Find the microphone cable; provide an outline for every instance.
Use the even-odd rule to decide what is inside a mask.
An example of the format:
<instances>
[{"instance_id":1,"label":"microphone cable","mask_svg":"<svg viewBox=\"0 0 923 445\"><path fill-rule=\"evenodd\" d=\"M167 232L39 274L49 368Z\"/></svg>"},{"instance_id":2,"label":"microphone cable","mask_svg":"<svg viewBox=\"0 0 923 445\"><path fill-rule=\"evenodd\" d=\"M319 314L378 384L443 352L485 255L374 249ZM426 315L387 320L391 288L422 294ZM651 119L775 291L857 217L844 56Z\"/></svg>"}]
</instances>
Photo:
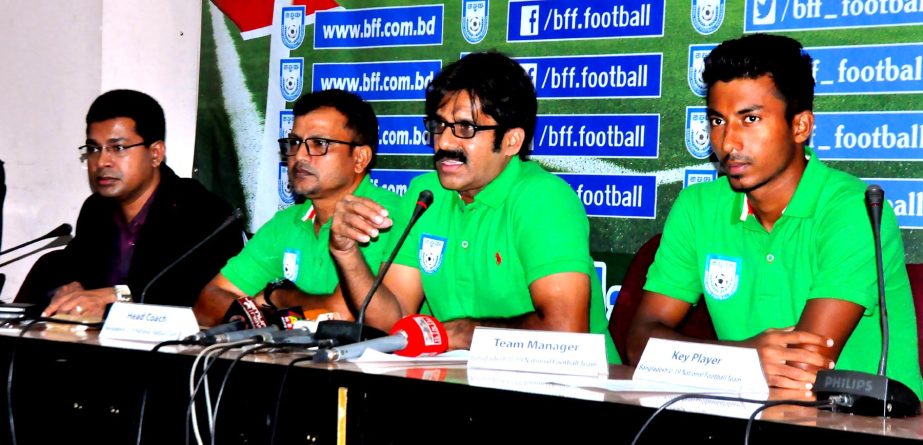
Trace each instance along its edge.
<instances>
[{"instance_id":1,"label":"microphone cable","mask_svg":"<svg viewBox=\"0 0 923 445\"><path fill-rule=\"evenodd\" d=\"M211 420L211 444L215 445L217 428L217 420L221 401L231 373L234 368L245 356L259 352L262 349L283 349L306 348L313 348L318 346L313 345L291 344L272 342L259 344L243 350L232 362L229 366L221 383L215 403L213 416ZM302 357L292 361L297 362L307 359L312 359L316 351L304 351L310 354L306 357ZM288 376L288 366L282 380L282 386ZM275 412L278 413L279 399L277 397Z\"/></svg>"},{"instance_id":2,"label":"microphone cable","mask_svg":"<svg viewBox=\"0 0 923 445\"><path fill-rule=\"evenodd\" d=\"M762 411L771 407L781 405L792 405L810 407L822 407L834 404L833 400L817 401L807 401L791 399L772 401L761 400L730 396L725 396L710 394L686 393L675 397L666 402L655 411L642 426L631 442L632 445L636 445L643 433L658 415L672 405L680 401L688 399L703 399L750 403L761 405L750 416L746 426L744 442L747 445L749 438L751 427L757 414Z\"/></svg>"},{"instance_id":3,"label":"microphone cable","mask_svg":"<svg viewBox=\"0 0 923 445\"><path fill-rule=\"evenodd\" d=\"M291 369L298 363L306 361L313 361L314 354L310 354L310 355L292 360L286 367L280 385L273 416L271 420L271 426L270 445L275 445L277 428L279 422L278 419L280 411L281 400L283 396L286 382Z\"/></svg>"},{"instance_id":4,"label":"microphone cable","mask_svg":"<svg viewBox=\"0 0 923 445\"><path fill-rule=\"evenodd\" d=\"M146 382L142 393L136 439L136 445L140 445L142 440L143 425L146 408L146 401L149 390L149 386ZM186 340L168 340L157 344L150 351L153 353L159 352L160 349L167 346L186 345L194 345L198 343Z\"/></svg>"},{"instance_id":5,"label":"microphone cable","mask_svg":"<svg viewBox=\"0 0 923 445\"><path fill-rule=\"evenodd\" d=\"M13 343L10 353L10 360L8 366L6 393L6 399L8 414L8 421L10 429L11 441L11 445L17 445L17 437L15 429L15 420L13 412L12 387L14 372L14 367L19 341L32 327L38 324L51 322L74 325L79 325L96 328L102 326L101 322L90 323L86 322L59 319L47 317L29 318L23 317L10 322L18 321L24 323L24 325Z\"/></svg>"},{"instance_id":6,"label":"microphone cable","mask_svg":"<svg viewBox=\"0 0 923 445\"><path fill-rule=\"evenodd\" d=\"M744 445L749 445L749 440L751 428L756 418L757 414L771 407L782 405L792 405L822 408L836 405L835 397L831 397L830 399L823 401L806 401L790 400L768 401L764 402L764 404L752 412L748 420L745 432L744 441Z\"/></svg>"},{"instance_id":7,"label":"microphone cable","mask_svg":"<svg viewBox=\"0 0 923 445\"><path fill-rule=\"evenodd\" d=\"M157 344L151 350L151 352L158 352L162 348L168 346L184 346L184 345L188 346L197 345L198 342L187 340L168 340Z\"/></svg>"},{"instance_id":8,"label":"microphone cable","mask_svg":"<svg viewBox=\"0 0 923 445\"><path fill-rule=\"evenodd\" d=\"M14 363L18 344L17 340L13 345L8 366L7 384L6 389L8 417L12 445L17 445L17 437L15 429L15 421L13 412L12 393L12 386L14 371ZM21 339L30 328L38 323L37 321L27 321L25 326L20 331L17 337Z\"/></svg>"},{"instance_id":9,"label":"microphone cable","mask_svg":"<svg viewBox=\"0 0 923 445\"><path fill-rule=\"evenodd\" d=\"M207 373L216 362L218 357L231 349L259 343L263 340L251 338L229 343L221 343L209 346L200 351L193 364L190 374L190 398L186 412L186 426L185 443L189 445L189 432L190 418L192 425L194 434L199 445L204 445L198 425L198 421L195 406L195 400L202 383L205 382L206 413L209 421L211 417L211 405L208 385L207 382ZM199 363L205 355L209 355L203 363L203 371L197 382L195 379L195 373Z\"/></svg>"},{"instance_id":10,"label":"microphone cable","mask_svg":"<svg viewBox=\"0 0 923 445\"><path fill-rule=\"evenodd\" d=\"M274 345L266 343L259 343L248 347L244 347L241 352L231 363L226 371L219 388L217 396L214 403L214 412L211 416L209 424L210 428L210 433L211 445L215 445L216 441L217 421L220 404L226 385L235 366L240 362L243 357L257 352L262 349L271 349Z\"/></svg>"}]
</instances>

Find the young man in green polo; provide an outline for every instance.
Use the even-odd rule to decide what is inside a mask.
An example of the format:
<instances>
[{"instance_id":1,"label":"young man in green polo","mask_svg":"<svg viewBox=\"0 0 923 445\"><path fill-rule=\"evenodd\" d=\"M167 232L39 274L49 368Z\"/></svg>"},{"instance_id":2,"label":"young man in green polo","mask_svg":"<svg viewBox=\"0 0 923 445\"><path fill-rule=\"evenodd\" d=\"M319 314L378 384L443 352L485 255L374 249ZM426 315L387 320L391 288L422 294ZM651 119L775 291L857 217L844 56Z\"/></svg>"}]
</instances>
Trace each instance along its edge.
<instances>
[{"instance_id":1,"label":"young man in green polo","mask_svg":"<svg viewBox=\"0 0 923 445\"><path fill-rule=\"evenodd\" d=\"M342 296L335 267L328 248L330 221L336 202L346 195L362 196L379 202L388 209L395 210L399 199L395 193L373 186L368 177L368 170L373 163L378 143L378 121L372 107L354 94L340 90L325 90L304 95L296 101L293 110L295 118L291 135L279 140L281 155L287 159L289 180L295 194L307 198L305 202L282 210L258 230L239 255L230 259L221 271L202 291L194 309L201 325L219 324L234 299L245 296L256 296L256 303L283 308L299 306L307 310L319 309L338 313L343 319L351 319L352 315ZM362 260L377 268L387 257L391 231L385 231L374 241L360 247ZM283 279L294 283L294 287L276 287L273 283Z\"/></svg>"},{"instance_id":2,"label":"young man in green polo","mask_svg":"<svg viewBox=\"0 0 923 445\"><path fill-rule=\"evenodd\" d=\"M600 286L589 253L589 226L584 208L570 186L527 158L537 116L536 94L530 78L517 63L500 53L473 53L446 67L427 88L425 124L433 139L435 172L420 176L411 183L399 212L388 212L372 200L349 196L337 205L330 240L330 252L340 267L351 296L362 298L371 286L372 273L359 255L358 244L375 238L385 227L404 227L421 190L432 190L434 202L415 225L368 309L367 322L386 331L402 316L424 311L443 321L449 333L449 348L469 348L473 327L484 326L600 333L606 335L608 359L615 362L619 359L608 333Z\"/></svg>"},{"instance_id":3,"label":"young man in green polo","mask_svg":"<svg viewBox=\"0 0 923 445\"><path fill-rule=\"evenodd\" d=\"M872 230L864 203L865 184L857 178L825 166L806 145L814 127L812 61L799 42L786 37L755 34L722 43L706 58L703 77L708 86L707 107L712 147L725 176L714 182L693 186L681 192L667 219L661 244L647 278L644 297L630 329L627 354L636 363L649 337L682 339L673 329L703 294L721 342L757 348L770 387L812 390L817 370L833 368L876 373L881 347L876 265ZM923 385L918 364L916 323L900 234L892 208L885 205L881 232L891 345L887 375L906 384L920 396Z\"/></svg>"}]
</instances>

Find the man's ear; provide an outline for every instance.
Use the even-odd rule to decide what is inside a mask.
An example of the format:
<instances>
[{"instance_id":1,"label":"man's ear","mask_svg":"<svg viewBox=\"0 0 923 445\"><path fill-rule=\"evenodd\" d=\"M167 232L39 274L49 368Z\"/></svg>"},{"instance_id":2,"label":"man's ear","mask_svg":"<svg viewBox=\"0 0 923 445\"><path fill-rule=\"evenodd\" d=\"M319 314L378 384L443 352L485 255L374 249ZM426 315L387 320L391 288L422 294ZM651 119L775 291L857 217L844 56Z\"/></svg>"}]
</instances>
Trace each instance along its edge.
<instances>
[{"instance_id":1,"label":"man's ear","mask_svg":"<svg viewBox=\"0 0 923 445\"><path fill-rule=\"evenodd\" d=\"M809 140L810 137L814 130L814 113L810 110L805 110L795 115L792 122L793 137L796 143L804 143Z\"/></svg>"},{"instance_id":2,"label":"man's ear","mask_svg":"<svg viewBox=\"0 0 923 445\"><path fill-rule=\"evenodd\" d=\"M166 149L164 141L157 141L149 145L149 149L151 154L151 159L153 167L158 168L165 159Z\"/></svg>"},{"instance_id":3,"label":"man's ear","mask_svg":"<svg viewBox=\"0 0 923 445\"><path fill-rule=\"evenodd\" d=\"M513 157L517 156L520 150L524 149L523 144L525 137L525 131L521 128L512 128L505 132L500 149L501 153L507 156Z\"/></svg>"},{"instance_id":4,"label":"man's ear","mask_svg":"<svg viewBox=\"0 0 923 445\"><path fill-rule=\"evenodd\" d=\"M372 157L372 150L370 146L366 145L361 145L353 148L352 156L354 163L354 172L358 174L365 173L367 166L371 163Z\"/></svg>"}]
</instances>

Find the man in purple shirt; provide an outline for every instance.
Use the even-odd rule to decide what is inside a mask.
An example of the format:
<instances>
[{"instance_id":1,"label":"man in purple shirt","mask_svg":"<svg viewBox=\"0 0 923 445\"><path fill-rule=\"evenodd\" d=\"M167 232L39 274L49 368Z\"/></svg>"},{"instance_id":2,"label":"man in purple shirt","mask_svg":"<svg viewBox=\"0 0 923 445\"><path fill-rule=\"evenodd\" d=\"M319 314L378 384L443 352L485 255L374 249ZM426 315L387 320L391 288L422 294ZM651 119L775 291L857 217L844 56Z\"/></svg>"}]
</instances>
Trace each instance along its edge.
<instances>
[{"instance_id":1,"label":"man in purple shirt","mask_svg":"<svg viewBox=\"0 0 923 445\"><path fill-rule=\"evenodd\" d=\"M17 299L43 304L51 298L42 315L61 313L93 317L102 315L107 303L137 301L147 289L145 303L191 306L202 287L243 244L241 225L237 222L221 231L153 283L152 279L220 226L232 212L228 204L193 180L180 178L166 165L165 124L163 110L155 100L146 94L129 90L113 90L102 95L91 105L86 118L86 143L79 148L93 193L84 203L77 222L76 236L42 274L41 285L33 285L25 294L21 291Z\"/></svg>"}]
</instances>

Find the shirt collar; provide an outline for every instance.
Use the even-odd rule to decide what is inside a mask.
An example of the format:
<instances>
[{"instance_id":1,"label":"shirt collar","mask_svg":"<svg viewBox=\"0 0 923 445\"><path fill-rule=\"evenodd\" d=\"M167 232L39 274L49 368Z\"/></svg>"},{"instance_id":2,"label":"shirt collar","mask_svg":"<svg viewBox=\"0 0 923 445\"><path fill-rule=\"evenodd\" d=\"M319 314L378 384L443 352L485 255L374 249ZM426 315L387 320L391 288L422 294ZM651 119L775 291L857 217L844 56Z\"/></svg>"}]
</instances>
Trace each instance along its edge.
<instances>
[{"instance_id":1,"label":"shirt collar","mask_svg":"<svg viewBox=\"0 0 923 445\"><path fill-rule=\"evenodd\" d=\"M795 191L791 200L783 211L783 215L794 217L810 217L814 214L823 184L828 174L829 168L821 162L811 147L805 146L805 156L808 161L804 172ZM741 209L738 216L739 221L745 221L752 212L746 193L738 193L738 206L734 206Z\"/></svg>"},{"instance_id":2,"label":"shirt collar","mask_svg":"<svg viewBox=\"0 0 923 445\"><path fill-rule=\"evenodd\" d=\"M811 147L805 147L805 152L808 162L805 170L793 196L786 209L786 214L790 216L799 217L810 217L814 215L818 205L818 201L829 173L829 168L821 162Z\"/></svg>"},{"instance_id":3,"label":"shirt collar","mask_svg":"<svg viewBox=\"0 0 923 445\"><path fill-rule=\"evenodd\" d=\"M481 204L496 208L501 205L509 194L523 167L523 162L518 156L514 156L499 175L491 181L476 195L472 204ZM461 202L460 196L459 201Z\"/></svg>"},{"instance_id":4,"label":"shirt collar","mask_svg":"<svg viewBox=\"0 0 923 445\"><path fill-rule=\"evenodd\" d=\"M135 233L143 226L151 209L153 203L159 189L159 186L149 197L148 199L139 211L131 221L126 221L120 205L113 200L113 204L112 208L113 212L113 217L117 225L120 229Z\"/></svg>"},{"instance_id":5,"label":"shirt collar","mask_svg":"<svg viewBox=\"0 0 923 445\"><path fill-rule=\"evenodd\" d=\"M316 216L316 212L313 205L311 205L306 212L301 218L301 222L306 222L311 221L313 224L313 221Z\"/></svg>"}]
</instances>

